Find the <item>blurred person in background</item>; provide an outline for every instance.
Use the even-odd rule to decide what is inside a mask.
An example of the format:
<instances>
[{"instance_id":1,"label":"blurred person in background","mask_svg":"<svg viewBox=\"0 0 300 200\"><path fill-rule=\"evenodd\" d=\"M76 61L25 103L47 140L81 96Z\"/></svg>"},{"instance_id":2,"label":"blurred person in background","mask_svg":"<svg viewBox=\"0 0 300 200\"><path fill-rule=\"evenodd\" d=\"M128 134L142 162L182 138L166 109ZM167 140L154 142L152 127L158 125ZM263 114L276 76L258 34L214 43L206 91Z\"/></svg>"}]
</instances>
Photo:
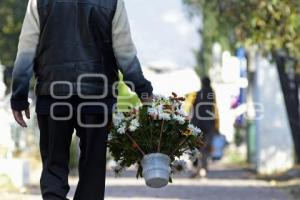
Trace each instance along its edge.
<instances>
[{"instance_id":1,"label":"blurred person in background","mask_svg":"<svg viewBox=\"0 0 300 200\"><path fill-rule=\"evenodd\" d=\"M205 145L200 151L201 153L199 158L195 161L194 165L196 168L195 172L191 176L192 178L201 177L206 177L208 168L208 160L210 156L212 149L212 143L214 135L218 130L219 123L218 118L218 113L216 105L216 96L214 91L211 86L211 80L206 76L201 79L201 90L197 92L196 97L193 104L192 112L193 116L192 115L191 123L202 130L204 139Z\"/></svg>"},{"instance_id":2,"label":"blurred person in background","mask_svg":"<svg viewBox=\"0 0 300 200\"><path fill-rule=\"evenodd\" d=\"M112 116L113 108L116 103L114 85L119 80L118 69L123 73L125 81L134 84L135 91L142 101L148 101L152 95L152 87L150 82L144 78L134 45L132 40L126 11L123 0L68 0L64 1L48 0L29 0L27 9L20 37L17 56L13 72L11 104L12 111L16 121L23 127L27 127L23 117L23 111L28 119L30 118L29 105L28 101L29 83L34 71L36 81L35 92L37 96L36 109L38 124L40 131L40 149L43 167L40 183L43 200L66 200L70 188L68 182L70 151L71 138L75 128L80 141L79 180L74 198L76 200L97 200L104 199L106 162L106 153L108 129ZM91 103L92 105L81 107L82 103ZM59 102L60 106L51 107Z\"/></svg>"}]
</instances>

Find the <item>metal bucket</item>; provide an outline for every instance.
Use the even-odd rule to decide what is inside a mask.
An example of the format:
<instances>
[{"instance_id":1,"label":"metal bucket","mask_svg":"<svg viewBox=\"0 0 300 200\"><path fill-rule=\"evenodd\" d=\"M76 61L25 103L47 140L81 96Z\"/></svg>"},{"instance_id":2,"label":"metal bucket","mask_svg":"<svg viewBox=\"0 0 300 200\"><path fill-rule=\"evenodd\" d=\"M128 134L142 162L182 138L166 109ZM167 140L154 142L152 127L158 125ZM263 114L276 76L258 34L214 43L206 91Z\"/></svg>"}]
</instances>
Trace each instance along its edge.
<instances>
[{"instance_id":1,"label":"metal bucket","mask_svg":"<svg viewBox=\"0 0 300 200\"><path fill-rule=\"evenodd\" d=\"M141 162L143 169L143 176L145 180L147 186L151 187L152 188L160 188L165 186L168 184L171 170L170 169L170 164L171 160L170 159L167 155L159 153L152 153L154 154L149 154L144 156Z\"/></svg>"}]
</instances>

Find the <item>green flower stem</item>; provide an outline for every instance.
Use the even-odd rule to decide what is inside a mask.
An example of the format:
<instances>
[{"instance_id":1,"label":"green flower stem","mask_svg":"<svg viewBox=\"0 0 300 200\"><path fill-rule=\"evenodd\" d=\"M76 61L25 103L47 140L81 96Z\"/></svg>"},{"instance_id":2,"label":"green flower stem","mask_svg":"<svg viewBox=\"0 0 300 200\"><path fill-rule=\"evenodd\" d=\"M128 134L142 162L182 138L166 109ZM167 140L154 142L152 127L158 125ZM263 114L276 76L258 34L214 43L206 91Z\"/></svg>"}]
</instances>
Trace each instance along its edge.
<instances>
[{"instance_id":1,"label":"green flower stem","mask_svg":"<svg viewBox=\"0 0 300 200\"><path fill-rule=\"evenodd\" d=\"M149 151L150 153L153 149L152 148L153 141L152 143L153 137L153 122L150 122L151 126L150 127L150 144Z\"/></svg>"},{"instance_id":2,"label":"green flower stem","mask_svg":"<svg viewBox=\"0 0 300 200\"><path fill-rule=\"evenodd\" d=\"M189 136L188 136L183 140L181 141L177 147L178 148L176 148L171 152L170 157L174 156L173 155L178 149L184 145L187 140L188 140Z\"/></svg>"},{"instance_id":3,"label":"green flower stem","mask_svg":"<svg viewBox=\"0 0 300 200\"><path fill-rule=\"evenodd\" d=\"M144 157L145 153L133 138L127 133L126 134L131 141L136 145L137 149L141 152Z\"/></svg>"},{"instance_id":4,"label":"green flower stem","mask_svg":"<svg viewBox=\"0 0 300 200\"><path fill-rule=\"evenodd\" d=\"M123 146L123 143L115 141L112 143L116 144L120 144L118 145ZM131 148L127 148L130 150L135 153L136 153L136 150L135 150ZM113 142L109 142L107 143L111 143Z\"/></svg>"},{"instance_id":5,"label":"green flower stem","mask_svg":"<svg viewBox=\"0 0 300 200\"><path fill-rule=\"evenodd\" d=\"M162 135L164 123L164 119L162 122L160 134L158 146L157 150L158 154L161 150L161 145Z\"/></svg>"},{"instance_id":6,"label":"green flower stem","mask_svg":"<svg viewBox=\"0 0 300 200\"><path fill-rule=\"evenodd\" d=\"M191 148L188 147L184 149L183 148L182 152L185 152Z\"/></svg>"},{"instance_id":7,"label":"green flower stem","mask_svg":"<svg viewBox=\"0 0 300 200\"><path fill-rule=\"evenodd\" d=\"M153 148L152 150L152 146L153 142L152 144L153 134L153 122L151 121L149 122L150 130L150 137L148 143L147 141L148 152L152 152Z\"/></svg>"}]
</instances>

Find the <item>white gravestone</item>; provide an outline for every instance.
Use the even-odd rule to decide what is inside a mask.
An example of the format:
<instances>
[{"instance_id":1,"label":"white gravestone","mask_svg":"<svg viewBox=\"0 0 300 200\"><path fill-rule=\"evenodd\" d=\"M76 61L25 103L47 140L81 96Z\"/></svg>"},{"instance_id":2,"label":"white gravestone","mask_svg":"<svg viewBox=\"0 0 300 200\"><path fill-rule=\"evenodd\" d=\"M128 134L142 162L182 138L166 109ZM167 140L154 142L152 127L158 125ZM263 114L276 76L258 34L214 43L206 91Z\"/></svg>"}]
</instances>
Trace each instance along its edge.
<instances>
[{"instance_id":1,"label":"white gravestone","mask_svg":"<svg viewBox=\"0 0 300 200\"><path fill-rule=\"evenodd\" d=\"M292 137L289 124L283 95L276 66L274 64L270 64L267 59L258 57L257 60L257 77L255 91L255 99L256 103L260 103L263 106L256 110L257 116L262 119L256 119L257 154L257 169L258 173L268 175L283 172L291 168L294 163L294 149ZM261 110L262 108L263 108L263 116Z\"/></svg>"},{"instance_id":2,"label":"white gravestone","mask_svg":"<svg viewBox=\"0 0 300 200\"><path fill-rule=\"evenodd\" d=\"M0 120L0 127L1 131L0 138L0 149L4 150L5 154L0 156L0 174L8 176L16 187L22 187L29 183L29 162L25 160L19 159L13 159L12 154L15 148L15 143L12 137L12 124L16 124L11 113L10 105L9 96L5 96L6 86L3 81L3 76L4 66L0 64Z\"/></svg>"}]
</instances>

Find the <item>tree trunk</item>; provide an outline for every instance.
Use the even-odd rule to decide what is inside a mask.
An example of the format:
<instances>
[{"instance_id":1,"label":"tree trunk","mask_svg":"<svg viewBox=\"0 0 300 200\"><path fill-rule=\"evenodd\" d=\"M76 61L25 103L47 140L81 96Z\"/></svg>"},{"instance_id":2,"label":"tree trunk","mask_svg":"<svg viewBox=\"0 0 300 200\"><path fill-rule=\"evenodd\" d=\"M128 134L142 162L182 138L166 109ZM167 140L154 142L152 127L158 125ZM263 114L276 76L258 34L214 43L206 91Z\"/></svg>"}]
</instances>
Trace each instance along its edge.
<instances>
[{"instance_id":1,"label":"tree trunk","mask_svg":"<svg viewBox=\"0 0 300 200\"><path fill-rule=\"evenodd\" d=\"M294 73L294 76L289 76L285 69L286 65L287 59L285 56L281 55L276 55L276 62L279 74L280 81L283 93L287 111L289 122L290 125L293 138L295 147L296 161L299 165L300 161L300 122L299 101L299 85L299 81L296 75Z\"/></svg>"}]
</instances>

